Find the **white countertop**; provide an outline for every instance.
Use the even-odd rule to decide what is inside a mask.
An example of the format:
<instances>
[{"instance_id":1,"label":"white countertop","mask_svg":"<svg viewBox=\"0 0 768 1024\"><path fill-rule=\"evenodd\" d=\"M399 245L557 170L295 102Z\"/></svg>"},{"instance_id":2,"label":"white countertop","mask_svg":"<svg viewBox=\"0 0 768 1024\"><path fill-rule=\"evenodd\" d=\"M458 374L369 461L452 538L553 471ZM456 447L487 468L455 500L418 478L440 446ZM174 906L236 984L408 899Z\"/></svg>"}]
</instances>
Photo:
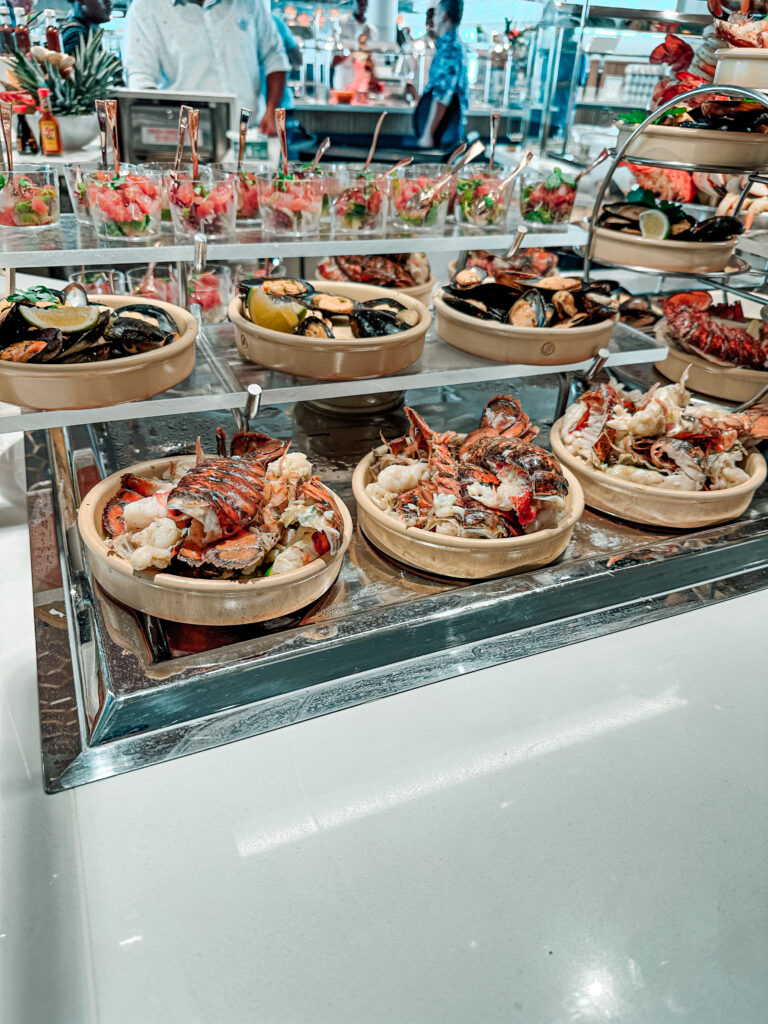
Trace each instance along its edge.
<instances>
[{"instance_id":1,"label":"white countertop","mask_svg":"<svg viewBox=\"0 0 768 1024\"><path fill-rule=\"evenodd\" d=\"M762 633L768 610L765 592L438 684L51 797L42 794L26 517L0 460L0 608L0 789L2 896L0 903L0 1020L13 1024L433 1024L571 1024L575 1022L757 1024L766 1018L768 906L765 889L768 694Z\"/></svg>"}]
</instances>

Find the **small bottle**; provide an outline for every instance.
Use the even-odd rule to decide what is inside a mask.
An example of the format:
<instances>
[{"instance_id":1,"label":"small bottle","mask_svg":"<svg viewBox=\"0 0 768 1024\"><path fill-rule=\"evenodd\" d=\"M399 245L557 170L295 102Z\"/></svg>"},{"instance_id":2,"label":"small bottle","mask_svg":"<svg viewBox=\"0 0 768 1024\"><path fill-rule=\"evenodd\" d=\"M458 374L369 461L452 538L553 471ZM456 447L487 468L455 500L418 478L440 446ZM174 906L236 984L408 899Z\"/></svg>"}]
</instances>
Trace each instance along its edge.
<instances>
[{"instance_id":1,"label":"small bottle","mask_svg":"<svg viewBox=\"0 0 768 1024\"><path fill-rule=\"evenodd\" d=\"M43 11L45 31L45 44L48 50L58 52L62 52L60 34L57 20L56 11L52 9L47 9Z\"/></svg>"},{"instance_id":2,"label":"small bottle","mask_svg":"<svg viewBox=\"0 0 768 1024\"><path fill-rule=\"evenodd\" d=\"M17 115L16 128L16 137L17 149L20 154L31 155L37 154L39 150L38 144L26 117L26 107L22 104L13 106L13 112Z\"/></svg>"},{"instance_id":3,"label":"small bottle","mask_svg":"<svg viewBox=\"0 0 768 1024\"><path fill-rule=\"evenodd\" d=\"M9 7L5 6L0 11L0 49L2 53L16 53L16 39L10 16L10 11Z\"/></svg>"},{"instance_id":4,"label":"small bottle","mask_svg":"<svg viewBox=\"0 0 768 1024\"><path fill-rule=\"evenodd\" d=\"M26 14L23 8L15 7L14 11L16 19L16 25L15 34L17 52L25 54L29 52L31 46L29 29L26 20Z\"/></svg>"},{"instance_id":5,"label":"small bottle","mask_svg":"<svg viewBox=\"0 0 768 1024\"><path fill-rule=\"evenodd\" d=\"M49 156L56 156L62 154L62 146L59 125L51 110L50 93L50 88L40 87L38 91L40 116L39 126L40 134L40 147L43 154Z\"/></svg>"}]
</instances>

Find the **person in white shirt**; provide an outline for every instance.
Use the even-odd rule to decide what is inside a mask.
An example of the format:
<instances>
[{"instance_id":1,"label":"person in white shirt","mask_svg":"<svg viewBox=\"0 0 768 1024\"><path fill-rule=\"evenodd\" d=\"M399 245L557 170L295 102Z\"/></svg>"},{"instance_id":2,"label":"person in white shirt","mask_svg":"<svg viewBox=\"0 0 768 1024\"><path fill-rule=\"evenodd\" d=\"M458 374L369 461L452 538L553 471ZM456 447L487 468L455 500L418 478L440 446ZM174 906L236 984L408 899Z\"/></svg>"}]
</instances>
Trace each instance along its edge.
<instances>
[{"instance_id":1,"label":"person in white shirt","mask_svg":"<svg viewBox=\"0 0 768 1024\"><path fill-rule=\"evenodd\" d=\"M275 135L275 112L282 99L289 64L283 44L264 0L134 0L128 14L123 50L127 87L134 89L164 88L176 91L234 93L240 106L263 112L258 126L264 134ZM261 98L260 74L266 80L266 110Z\"/></svg>"},{"instance_id":2,"label":"person in white shirt","mask_svg":"<svg viewBox=\"0 0 768 1024\"><path fill-rule=\"evenodd\" d=\"M365 36L367 42L372 42L378 40L378 31L374 26L366 21L366 15L368 0L353 0L353 9L339 20L340 38L345 47L353 51L360 50L360 36Z\"/></svg>"}]
</instances>

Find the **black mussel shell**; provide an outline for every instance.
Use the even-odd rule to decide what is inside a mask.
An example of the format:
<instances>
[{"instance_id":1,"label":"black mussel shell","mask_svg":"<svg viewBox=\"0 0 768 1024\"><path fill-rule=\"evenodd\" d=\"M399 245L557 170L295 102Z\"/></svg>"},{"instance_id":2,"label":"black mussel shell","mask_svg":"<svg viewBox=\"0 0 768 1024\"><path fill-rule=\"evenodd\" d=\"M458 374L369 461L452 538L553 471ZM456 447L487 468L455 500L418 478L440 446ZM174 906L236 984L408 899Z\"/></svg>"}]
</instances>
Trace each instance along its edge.
<instances>
[{"instance_id":1,"label":"black mussel shell","mask_svg":"<svg viewBox=\"0 0 768 1024\"><path fill-rule=\"evenodd\" d=\"M601 214L598 222L598 226L605 229L637 235L641 234L639 227L637 223L624 218L609 214Z\"/></svg>"},{"instance_id":2,"label":"black mussel shell","mask_svg":"<svg viewBox=\"0 0 768 1024\"><path fill-rule=\"evenodd\" d=\"M546 302L541 292L534 289L530 289L515 301L509 310L506 320L509 325L520 327L544 327L554 318L555 312L554 307Z\"/></svg>"},{"instance_id":3,"label":"black mussel shell","mask_svg":"<svg viewBox=\"0 0 768 1024\"><path fill-rule=\"evenodd\" d=\"M166 310L151 304L143 304L138 303L122 306L115 310L116 317L130 316L136 319L140 319L155 325L165 332L177 334L178 328L173 318Z\"/></svg>"},{"instance_id":4,"label":"black mussel shell","mask_svg":"<svg viewBox=\"0 0 768 1024\"><path fill-rule=\"evenodd\" d=\"M396 299L388 297L382 297L365 301L361 305L368 309L381 310L395 314L403 311L408 308Z\"/></svg>"},{"instance_id":5,"label":"black mussel shell","mask_svg":"<svg viewBox=\"0 0 768 1024\"><path fill-rule=\"evenodd\" d=\"M695 224L690 231L691 240L698 241L711 242L724 241L736 235L741 234L744 229L740 221L732 216L716 216Z\"/></svg>"},{"instance_id":6,"label":"black mussel shell","mask_svg":"<svg viewBox=\"0 0 768 1024\"><path fill-rule=\"evenodd\" d=\"M62 346L63 336L61 331L55 328L48 328L41 331L35 335L35 340L40 341L44 341L46 345L45 349L39 353L29 361L44 363L55 360L62 350Z\"/></svg>"},{"instance_id":7,"label":"black mussel shell","mask_svg":"<svg viewBox=\"0 0 768 1024\"><path fill-rule=\"evenodd\" d=\"M314 287L307 281L301 279L283 278L265 278L259 280L257 284L265 294L279 298L294 298L301 299L314 293Z\"/></svg>"},{"instance_id":8,"label":"black mussel shell","mask_svg":"<svg viewBox=\"0 0 768 1024\"><path fill-rule=\"evenodd\" d=\"M480 300L469 297L463 297L443 290L442 299L447 305L461 313L473 317L484 320L498 320L502 319L502 314L497 310L491 310Z\"/></svg>"},{"instance_id":9,"label":"black mussel shell","mask_svg":"<svg viewBox=\"0 0 768 1024\"><path fill-rule=\"evenodd\" d=\"M589 280L588 287L591 292L609 295L617 291L622 287L619 282L608 279L603 279L599 280Z\"/></svg>"},{"instance_id":10,"label":"black mussel shell","mask_svg":"<svg viewBox=\"0 0 768 1024\"><path fill-rule=\"evenodd\" d=\"M359 306L348 316L353 335L357 338L371 338L396 334L405 329L398 322L394 315L380 310L373 310Z\"/></svg>"},{"instance_id":11,"label":"black mussel shell","mask_svg":"<svg viewBox=\"0 0 768 1024\"><path fill-rule=\"evenodd\" d=\"M132 355L163 347L174 339L176 332L169 332L146 320L142 320L131 316L118 316L111 319L103 333L104 341L111 343L116 350L121 351L126 355Z\"/></svg>"},{"instance_id":12,"label":"black mussel shell","mask_svg":"<svg viewBox=\"0 0 768 1024\"><path fill-rule=\"evenodd\" d=\"M62 355L73 355L86 349L91 348L95 343L102 343L106 328L114 311L105 307L100 314L99 319L94 327L82 333L68 333L63 336L62 347Z\"/></svg>"},{"instance_id":13,"label":"black mussel shell","mask_svg":"<svg viewBox=\"0 0 768 1024\"><path fill-rule=\"evenodd\" d=\"M57 358L56 363L70 364L99 361L103 361L113 357L119 357L127 353L116 351L114 346L110 342L103 339L99 339L91 344L80 348L75 351L65 351Z\"/></svg>"},{"instance_id":14,"label":"black mussel shell","mask_svg":"<svg viewBox=\"0 0 768 1024\"><path fill-rule=\"evenodd\" d=\"M313 310L317 310L323 314L329 316L345 316L352 312L355 306L355 301L347 297L330 293L321 293L315 292L309 298L308 307Z\"/></svg>"},{"instance_id":15,"label":"black mussel shell","mask_svg":"<svg viewBox=\"0 0 768 1024\"><path fill-rule=\"evenodd\" d=\"M471 288L483 282L488 276L488 272L480 266L472 266L466 267L456 273L452 279L451 284L456 288L460 289Z\"/></svg>"},{"instance_id":16,"label":"black mussel shell","mask_svg":"<svg viewBox=\"0 0 768 1024\"><path fill-rule=\"evenodd\" d=\"M534 288L543 292L549 293L562 291L579 292L583 287L583 281L578 277L563 275L550 275L533 281L529 284Z\"/></svg>"},{"instance_id":17,"label":"black mussel shell","mask_svg":"<svg viewBox=\"0 0 768 1024\"><path fill-rule=\"evenodd\" d=\"M641 203L635 203L620 202L616 203L605 204L602 208L601 215L606 214L624 219L634 223L638 222L641 215L648 207Z\"/></svg>"},{"instance_id":18,"label":"black mussel shell","mask_svg":"<svg viewBox=\"0 0 768 1024\"><path fill-rule=\"evenodd\" d=\"M335 337L331 326L323 317L310 314L304 317L296 329L295 333L300 336L309 337L322 338L326 339Z\"/></svg>"},{"instance_id":19,"label":"black mussel shell","mask_svg":"<svg viewBox=\"0 0 768 1024\"><path fill-rule=\"evenodd\" d=\"M462 299L470 299L483 305L488 311L491 317L502 320L513 303L520 295L523 289L500 284L494 281L482 283L471 288L457 288L450 284L443 289L444 295L449 294Z\"/></svg>"},{"instance_id":20,"label":"black mussel shell","mask_svg":"<svg viewBox=\"0 0 768 1024\"><path fill-rule=\"evenodd\" d=\"M0 311L0 350L30 335L32 331L31 326L21 314L20 310L22 306L30 307L32 303L25 301L11 303L5 310Z\"/></svg>"}]
</instances>

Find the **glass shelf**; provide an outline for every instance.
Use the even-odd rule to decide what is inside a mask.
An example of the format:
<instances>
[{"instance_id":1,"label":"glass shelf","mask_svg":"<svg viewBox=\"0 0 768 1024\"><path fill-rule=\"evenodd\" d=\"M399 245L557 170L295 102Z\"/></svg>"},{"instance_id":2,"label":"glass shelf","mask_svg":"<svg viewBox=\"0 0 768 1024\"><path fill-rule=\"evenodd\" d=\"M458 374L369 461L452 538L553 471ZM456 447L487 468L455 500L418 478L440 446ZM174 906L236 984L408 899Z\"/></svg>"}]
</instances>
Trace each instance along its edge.
<instances>
[{"instance_id":1,"label":"glass shelf","mask_svg":"<svg viewBox=\"0 0 768 1024\"><path fill-rule=\"evenodd\" d=\"M393 376L355 381L318 381L264 369L242 358L236 348L234 328L230 323L206 327L197 343L197 360L194 372L177 386L151 399L101 408L64 411L19 410L13 406L0 404L0 435L14 432L180 414L245 408L247 385L258 384L263 388L262 405L280 405L309 401L324 401L360 396L384 395L396 391L460 385L510 378L523 378L586 369L592 361L552 366L494 363L465 353L447 344L437 335L434 325L430 328L422 357L414 364ZM657 344L656 339L619 323L614 329L609 347L611 355L606 365L615 367L655 362L666 355L666 348Z\"/></svg>"},{"instance_id":2,"label":"glass shelf","mask_svg":"<svg viewBox=\"0 0 768 1024\"><path fill-rule=\"evenodd\" d=\"M503 250L511 246L516 234L516 226L507 233L481 233L465 232L451 224L443 234L391 233L374 237L332 237L327 232L308 239L267 239L258 228L239 230L234 241L209 243L207 253L210 261L251 261L262 258L321 257L332 255L358 255L422 251L427 253L456 252L469 249ZM138 245L116 245L99 240L92 229L77 223L74 214L63 214L60 225L55 228L4 234L0 238L0 266L17 269L38 267L93 266L114 266L146 263L148 256L165 262L192 261L195 252L193 244L177 244L170 233L163 235L156 244ZM529 247L551 248L583 244L587 233L580 227L572 224L565 232L529 231L524 244Z\"/></svg>"}]
</instances>

